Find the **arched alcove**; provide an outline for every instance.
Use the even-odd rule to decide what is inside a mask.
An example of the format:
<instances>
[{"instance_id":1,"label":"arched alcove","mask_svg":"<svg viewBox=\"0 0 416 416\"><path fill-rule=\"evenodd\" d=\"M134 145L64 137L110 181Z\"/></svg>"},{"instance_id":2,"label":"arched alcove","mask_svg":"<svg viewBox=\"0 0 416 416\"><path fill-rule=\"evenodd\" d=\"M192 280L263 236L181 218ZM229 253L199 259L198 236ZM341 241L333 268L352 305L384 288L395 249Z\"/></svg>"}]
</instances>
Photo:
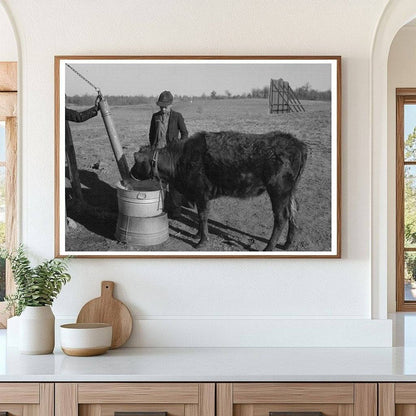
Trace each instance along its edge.
<instances>
[{"instance_id":1,"label":"arched alcove","mask_svg":"<svg viewBox=\"0 0 416 416\"><path fill-rule=\"evenodd\" d=\"M388 288L389 266L395 255L394 250L389 243L390 234L389 229L389 224L395 213L390 202L391 198L389 190L389 160L392 156L388 152L389 147L388 126L388 58L391 45L396 34L401 28L416 17L416 3L412 0L393 0L388 3L380 20L375 35L372 49L371 62L371 130L372 156L371 161L372 183L371 227L372 231L371 239L372 277L372 318L377 319L385 319L387 315L387 298Z\"/></svg>"},{"instance_id":2,"label":"arched alcove","mask_svg":"<svg viewBox=\"0 0 416 416\"><path fill-rule=\"evenodd\" d=\"M396 120L396 109L397 103L396 88L416 88L416 20L412 20L401 28L394 37L390 48L388 62L387 107L388 122L387 129L387 150L388 154L387 165L388 179L387 177L388 197L388 265L388 311L392 313L396 311L396 271L398 267L396 263L403 260L396 260L396 221L395 209L396 203L396 161L398 158L396 154L396 137L397 133ZM406 298L406 300L410 300L413 295L413 290L399 289ZM406 117L410 117L409 112ZM408 122L412 119L407 118Z\"/></svg>"}]
</instances>

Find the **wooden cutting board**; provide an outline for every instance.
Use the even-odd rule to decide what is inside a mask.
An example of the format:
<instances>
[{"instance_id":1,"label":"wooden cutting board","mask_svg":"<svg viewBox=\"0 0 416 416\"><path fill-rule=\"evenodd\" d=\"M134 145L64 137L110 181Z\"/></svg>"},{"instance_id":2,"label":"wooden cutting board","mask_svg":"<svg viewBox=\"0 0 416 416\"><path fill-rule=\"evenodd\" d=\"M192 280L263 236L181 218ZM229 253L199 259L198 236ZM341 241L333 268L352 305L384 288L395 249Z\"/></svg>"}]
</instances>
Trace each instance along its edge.
<instances>
[{"instance_id":1,"label":"wooden cutting board","mask_svg":"<svg viewBox=\"0 0 416 416\"><path fill-rule=\"evenodd\" d=\"M103 281L101 284L101 296L90 301L83 306L77 317L77 323L107 323L112 325L112 339L111 350L121 346L127 341L131 334L132 330L132 317L127 307L120 301L114 298L113 294L115 283L111 281Z\"/></svg>"}]
</instances>

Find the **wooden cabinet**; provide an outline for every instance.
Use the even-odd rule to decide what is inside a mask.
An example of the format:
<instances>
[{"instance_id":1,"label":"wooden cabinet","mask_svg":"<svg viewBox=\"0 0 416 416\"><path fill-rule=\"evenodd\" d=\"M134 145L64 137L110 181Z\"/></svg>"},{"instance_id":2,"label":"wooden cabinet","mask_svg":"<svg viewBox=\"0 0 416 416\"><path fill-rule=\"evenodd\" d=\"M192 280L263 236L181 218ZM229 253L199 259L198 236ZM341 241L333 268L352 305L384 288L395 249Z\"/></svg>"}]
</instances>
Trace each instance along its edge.
<instances>
[{"instance_id":1,"label":"wooden cabinet","mask_svg":"<svg viewBox=\"0 0 416 416\"><path fill-rule=\"evenodd\" d=\"M0 416L4 412L11 416L122 416L127 414L145 416L397 416L416 416L416 383L320 383L149 383L0 383Z\"/></svg>"},{"instance_id":2,"label":"wooden cabinet","mask_svg":"<svg viewBox=\"0 0 416 416\"><path fill-rule=\"evenodd\" d=\"M54 416L54 384L50 383L0 383L0 415L17 416Z\"/></svg>"},{"instance_id":3,"label":"wooden cabinet","mask_svg":"<svg viewBox=\"0 0 416 416\"><path fill-rule=\"evenodd\" d=\"M377 416L377 383L218 383L217 388L217 416L306 416L310 412L310 416L318 416L320 411L325 416ZM284 412L284 415L273 415L273 412Z\"/></svg>"},{"instance_id":4,"label":"wooden cabinet","mask_svg":"<svg viewBox=\"0 0 416 416\"><path fill-rule=\"evenodd\" d=\"M55 388L55 416L113 416L117 413L128 412L134 412L141 413L141 416L152 413L166 412L167 416L215 416L215 383L78 383L74 384L64 383L56 383Z\"/></svg>"},{"instance_id":5,"label":"wooden cabinet","mask_svg":"<svg viewBox=\"0 0 416 416\"><path fill-rule=\"evenodd\" d=\"M379 383L379 416L412 416L416 415L416 383Z\"/></svg>"}]
</instances>

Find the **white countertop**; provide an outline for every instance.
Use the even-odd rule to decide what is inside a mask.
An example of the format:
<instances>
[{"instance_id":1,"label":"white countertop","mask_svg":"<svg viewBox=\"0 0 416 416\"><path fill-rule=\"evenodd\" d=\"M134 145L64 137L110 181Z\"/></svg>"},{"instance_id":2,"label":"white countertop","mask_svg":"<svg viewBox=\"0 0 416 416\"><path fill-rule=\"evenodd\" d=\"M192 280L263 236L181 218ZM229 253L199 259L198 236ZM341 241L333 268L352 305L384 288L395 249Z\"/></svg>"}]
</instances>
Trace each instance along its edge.
<instances>
[{"instance_id":1,"label":"white countertop","mask_svg":"<svg viewBox=\"0 0 416 416\"><path fill-rule=\"evenodd\" d=\"M110 351L101 356L91 357L69 357L57 348L54 354L46 355L21 355L14 349L7 349L5 341L5 331L0 331L0 381L73 382L82 381L99 382L113 382L194 381L218 382L227 381L279 381L416 381L416 347L379 348L123 348Z\"/></svg>"}]
</instances>

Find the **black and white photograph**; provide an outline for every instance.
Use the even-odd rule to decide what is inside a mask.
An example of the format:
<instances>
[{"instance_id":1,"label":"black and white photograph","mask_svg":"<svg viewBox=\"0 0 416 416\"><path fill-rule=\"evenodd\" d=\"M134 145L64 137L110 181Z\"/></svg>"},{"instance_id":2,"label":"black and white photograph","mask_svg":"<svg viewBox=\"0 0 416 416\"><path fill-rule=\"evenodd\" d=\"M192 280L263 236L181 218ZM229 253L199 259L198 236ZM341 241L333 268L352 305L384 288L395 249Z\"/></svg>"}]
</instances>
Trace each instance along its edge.
<instances>
[{"instance_id":1,"label":"black and white photograph","mask_svg":"<svg viewBox=\"0 0 416 416\"><path fill-rule=\"evenodd\" d=\"M55 61L56 105L56 192L56 256L103 257L259 257L284 258L307 257L340 257L340 130L341 118L340 57L110 57L56 56Z\"/></svg>"}]
</instances>

